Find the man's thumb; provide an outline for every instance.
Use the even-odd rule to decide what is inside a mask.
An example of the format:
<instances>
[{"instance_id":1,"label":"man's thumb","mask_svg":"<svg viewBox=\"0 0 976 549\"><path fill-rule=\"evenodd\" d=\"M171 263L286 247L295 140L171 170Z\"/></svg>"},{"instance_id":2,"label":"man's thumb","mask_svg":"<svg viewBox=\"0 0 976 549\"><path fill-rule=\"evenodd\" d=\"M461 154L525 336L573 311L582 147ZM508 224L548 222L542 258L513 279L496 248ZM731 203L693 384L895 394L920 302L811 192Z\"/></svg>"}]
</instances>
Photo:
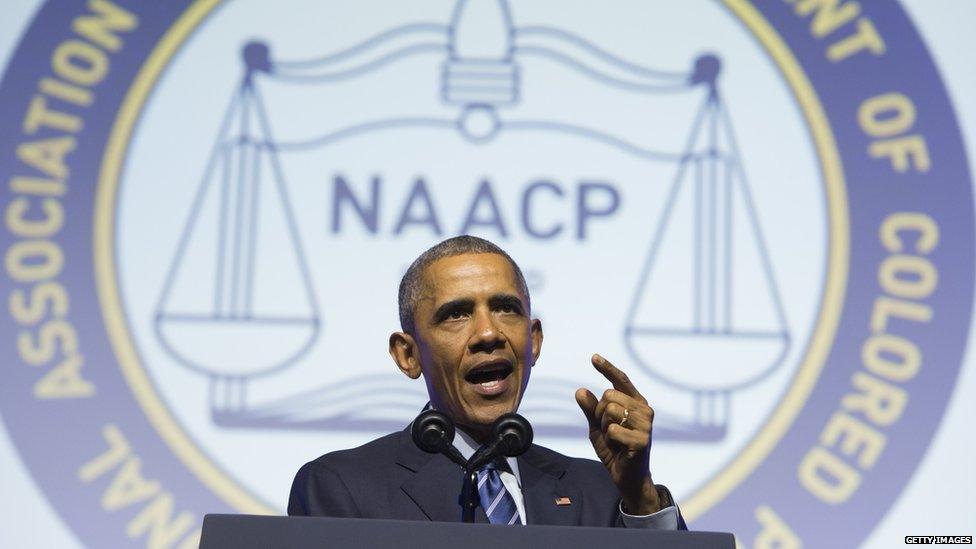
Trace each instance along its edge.
<instances>
[{"instance_id":1,"label":"man's thumb","mask_svg":"<svg viewBox=\"0 0 976 549\"><path fill-rule=\"evenodd\" d=\"M592 392L584 388L581 388L576 391L575 396L576 401L586 417L591 429L597 428L601 427L596 417L596 409L598 402L598 400Z\"/></svg>"}]
</instances>

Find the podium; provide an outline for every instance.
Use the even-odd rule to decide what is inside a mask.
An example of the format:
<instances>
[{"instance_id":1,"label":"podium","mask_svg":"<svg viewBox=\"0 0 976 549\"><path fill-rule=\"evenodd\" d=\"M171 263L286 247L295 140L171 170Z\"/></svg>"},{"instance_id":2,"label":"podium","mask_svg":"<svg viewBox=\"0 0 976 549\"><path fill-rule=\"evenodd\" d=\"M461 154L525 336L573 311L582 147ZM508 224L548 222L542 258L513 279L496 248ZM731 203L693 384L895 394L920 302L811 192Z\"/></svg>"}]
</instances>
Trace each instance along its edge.
<instances>
[{"instance_id":1,"label":"podium","mask_svg":"<svg viewBox=\"0 0 976 549\"><path fill-rule=\"evenodd\" d=\"M711 532L641 530L634 529L532 525L519 527L439 522L305 517L282 517L210 514L205 516L200 549L294 549L330 547L439 549L462 547L466 549L488 548L495 549L511 549L545 547L564 549L595 549L604 547L654 549L736 549L732 534Z\"/></svg>"}]
</instances>

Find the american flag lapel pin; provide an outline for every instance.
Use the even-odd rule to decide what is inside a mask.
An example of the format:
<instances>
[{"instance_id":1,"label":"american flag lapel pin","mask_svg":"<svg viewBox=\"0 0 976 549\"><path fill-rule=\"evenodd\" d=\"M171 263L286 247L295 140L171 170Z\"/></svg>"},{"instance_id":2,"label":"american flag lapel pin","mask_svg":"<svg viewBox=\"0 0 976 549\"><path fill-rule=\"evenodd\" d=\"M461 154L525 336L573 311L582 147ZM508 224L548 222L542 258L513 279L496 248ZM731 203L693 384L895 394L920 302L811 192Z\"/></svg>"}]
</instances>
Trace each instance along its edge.
<instances>
[{"instance_id":1,"label":"american flag lapel pin","mask_svg":"<svg viewBox=\"0 0 976 549\"><path fill-rule=\"evenodd\" d=\"M563 496L555 498L555 504L558 506L567 506L572 504L570 503L572 503L570 498L566 496Z\"/></svg>"}]
</instances>

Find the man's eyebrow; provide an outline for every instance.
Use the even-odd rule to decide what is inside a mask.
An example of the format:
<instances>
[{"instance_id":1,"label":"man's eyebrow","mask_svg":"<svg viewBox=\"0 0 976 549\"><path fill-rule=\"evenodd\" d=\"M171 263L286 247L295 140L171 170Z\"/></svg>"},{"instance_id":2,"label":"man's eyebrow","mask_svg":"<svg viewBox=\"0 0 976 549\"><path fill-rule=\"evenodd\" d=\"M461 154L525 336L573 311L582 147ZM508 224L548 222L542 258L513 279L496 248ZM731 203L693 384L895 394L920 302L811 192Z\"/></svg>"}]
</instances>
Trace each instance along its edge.
<instances>
[{"instance_id":1,"label":"man's eyebrow","mask_svg":"<svg viewBox=\"0 0 976 549\"><path fill-rule=\"evenodd\" d=\"M489 305L493 307L508 306L521 312L524 308L522 301L518 296L511 294L495 294L489 298Z\"/></svg>"},{"instance_id":2,"label":"man's eyebrow","mask_svg":"<svg viewBox=\"0 0 976 549\"><path fill-rule=\"evenodd\" d=\"M474 301L470 299L462 298L446 302L437 308L434 313L434 320L440 320L444 318L449 314L457 310L469 310L473 309Z\"/></svg>"}]
</instances>

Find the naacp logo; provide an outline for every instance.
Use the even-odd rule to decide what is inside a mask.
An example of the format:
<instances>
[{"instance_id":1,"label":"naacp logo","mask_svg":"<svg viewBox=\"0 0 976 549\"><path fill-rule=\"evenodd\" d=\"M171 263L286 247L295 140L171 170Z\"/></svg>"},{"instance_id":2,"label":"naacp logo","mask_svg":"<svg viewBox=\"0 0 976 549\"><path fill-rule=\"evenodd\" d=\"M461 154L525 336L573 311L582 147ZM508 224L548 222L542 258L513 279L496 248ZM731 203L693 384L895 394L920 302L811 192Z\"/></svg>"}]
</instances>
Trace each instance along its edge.
<instances>
[{"instance_id":1,"label":"naacp logo","mask_svg":"<svg viewBox=\"0 0 976 549\"><path fill-rule=\"evenodd\" d=\"M12 436L67 522L89 543L193 545L204 512L281 513L293 471L310 458L400 429L425 403L425 387L396 374L385 353L386 337L397 326L395 285L418 252L453 234L474 233L498 242L521 263L548 337L522 409L546 445L580 457L592 454L572 394L578 386L602 387L587 362L598 351L629 372L657 409L652 470L672 487L696 528L733 530L742 544L828 541L818 524L829 519L849 540L866 535L910 475L938 423L961 360L972 300L972 221L970 180L951 110L933 66L914 65L909 76L894 51L922 51L900 10L871 5L841 10L784 3L755 6L740 0L687 6L634 3L596 7L489 0L459 0L419 6L394 3L300 5L197 2L149 8L98 1L41 12L74 22L61 36L29 31L3 82L3 109L18 108L4 134L16 159L6 164L6 270L10 291L8 363L18 365L0 403ZM27 61L28 51L51 59L44 67ZM907 414L927 427L904 432ZM43 460L70 447L70 460Z\"/></svg>"}]
</instances>

